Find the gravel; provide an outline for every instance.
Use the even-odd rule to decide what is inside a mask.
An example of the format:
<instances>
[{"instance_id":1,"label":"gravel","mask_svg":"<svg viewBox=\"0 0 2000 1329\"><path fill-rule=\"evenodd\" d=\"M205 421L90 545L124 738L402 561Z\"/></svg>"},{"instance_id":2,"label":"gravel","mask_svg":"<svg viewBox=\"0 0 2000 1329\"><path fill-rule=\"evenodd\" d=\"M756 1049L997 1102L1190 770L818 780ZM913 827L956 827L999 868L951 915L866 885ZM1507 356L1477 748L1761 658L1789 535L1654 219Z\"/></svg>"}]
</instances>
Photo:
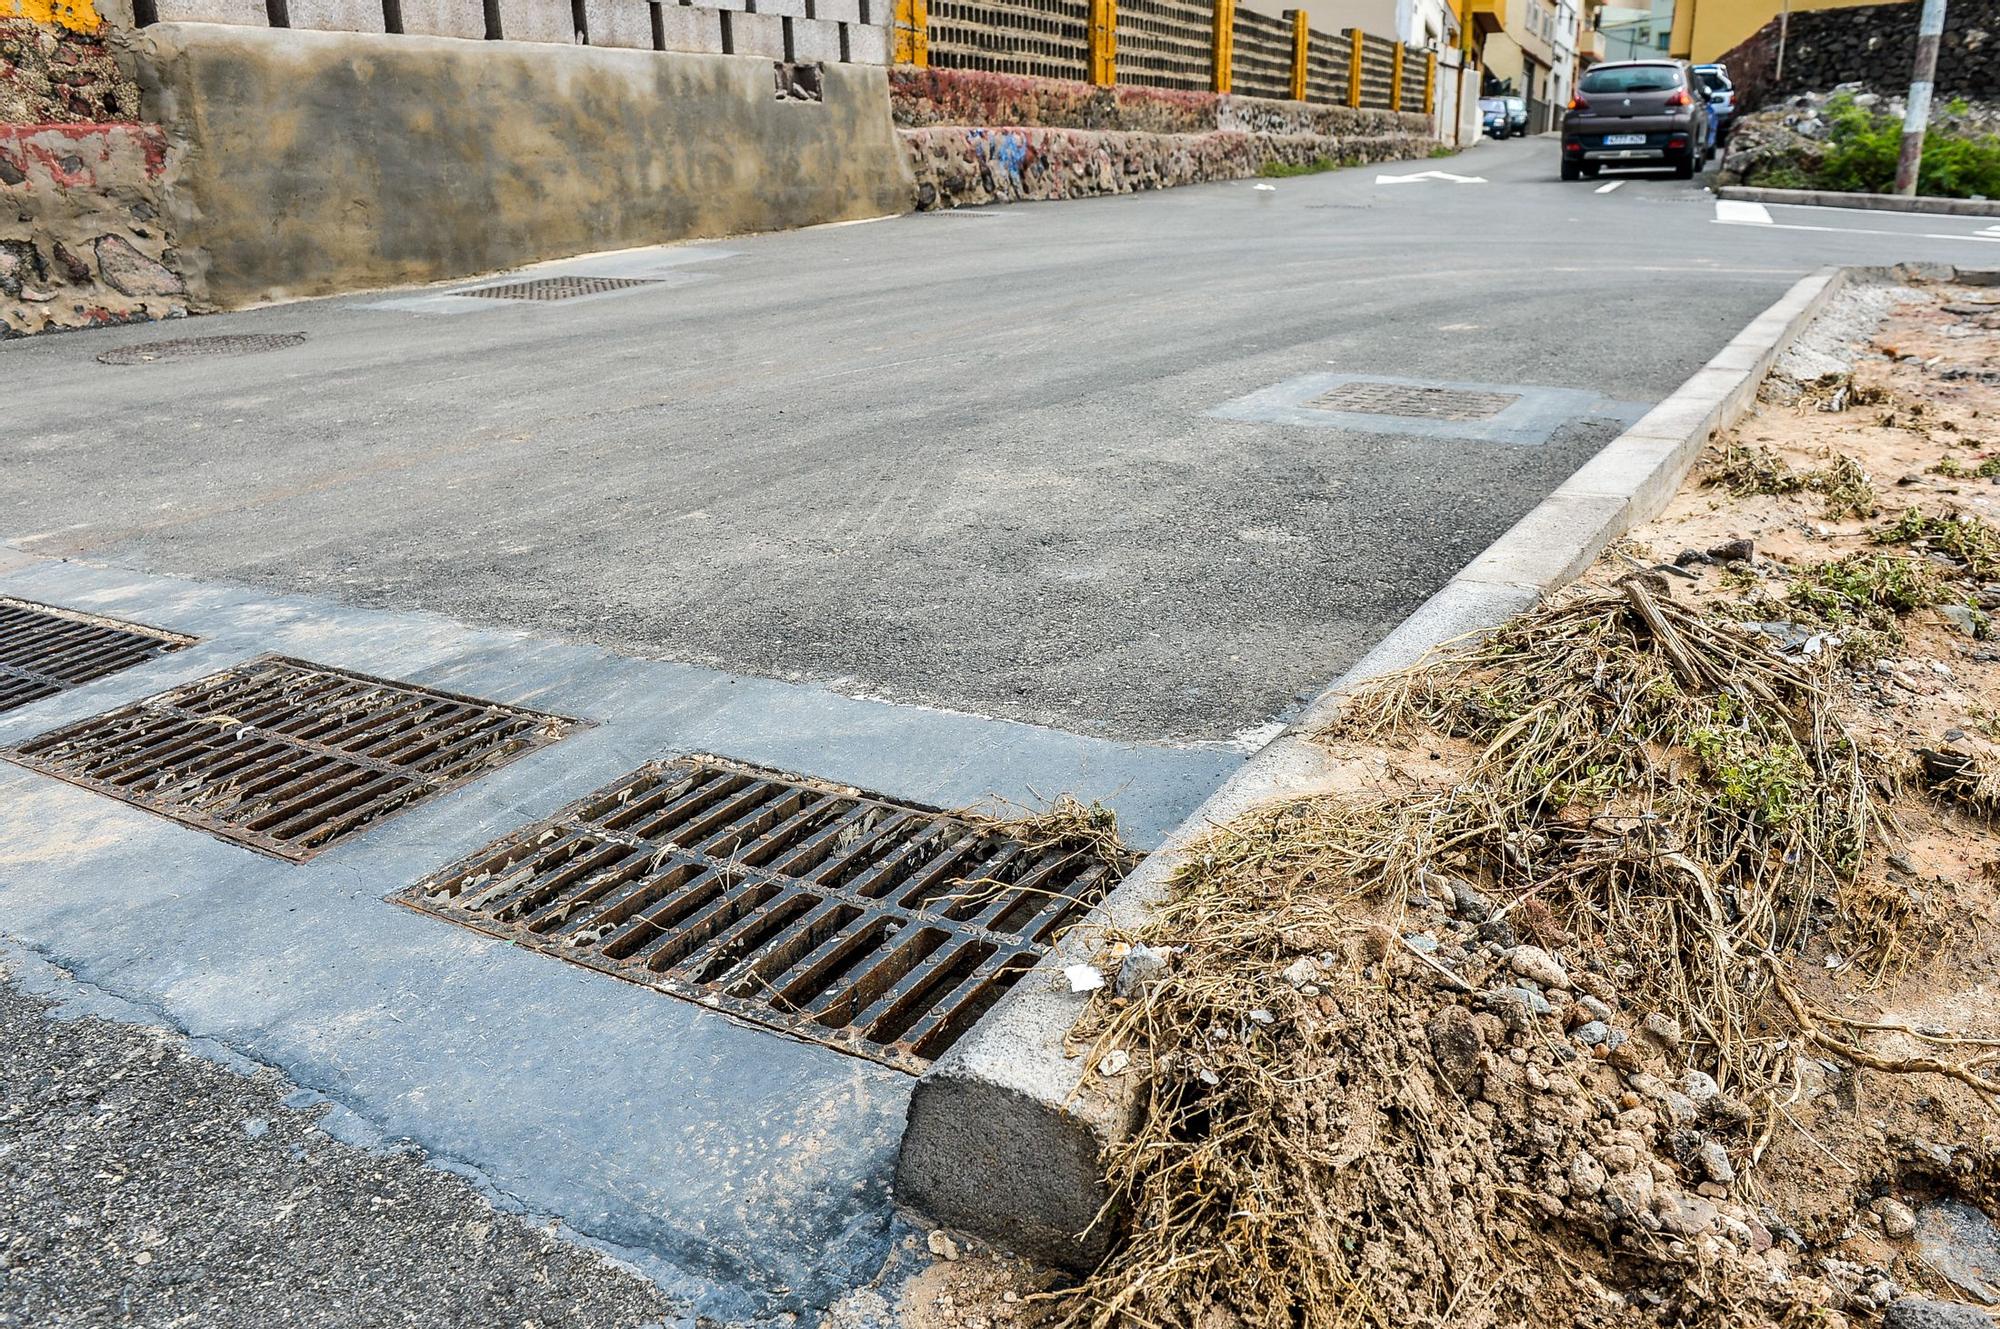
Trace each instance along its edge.
<instances>
[{"instance_id":1,"label":"gravel","mask_svg":"<svg viewBox=\"0 0 2000 1329\"><path fill-rule=\"evenodd\" d=\"M492 1207L468 1181L426 1165L417 1153L372 1152L337 1141L314 1125L326 1108L285 1106L309 1097L271 1070L247 1076L194 1054L177 1034L93 1018L59 1018L0 973L0 1329L135 1325L204 1329L213 1326L476 1326L480 1329L652 1325L671 1317L661 1291L628 1269Z\"/></svg>"}]
</instances>

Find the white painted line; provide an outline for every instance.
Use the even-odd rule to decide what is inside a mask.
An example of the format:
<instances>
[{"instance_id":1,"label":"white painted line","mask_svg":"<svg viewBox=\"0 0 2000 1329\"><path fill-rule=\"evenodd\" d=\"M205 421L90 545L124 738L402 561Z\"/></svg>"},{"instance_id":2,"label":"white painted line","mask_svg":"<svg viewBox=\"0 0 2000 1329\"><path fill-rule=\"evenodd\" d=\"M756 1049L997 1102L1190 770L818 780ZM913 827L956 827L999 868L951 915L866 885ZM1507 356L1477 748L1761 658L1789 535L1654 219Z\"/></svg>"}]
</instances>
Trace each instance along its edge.
<instances>
[{"instance_id":1,"label":"white painted line","mask_svg":"<svg viewBox=\"0 0 2000 1329\"><path fill-rule=\"evenodd\" d=\"M1714 221L1723 222L1769 225L1773 220L1768 210L1763 204L1733 200L1716 200Z\"/></svg>"},{"instance_id":2,"label":"white painted line","mask_svg":"<svg viewBox=\"0 0 2000 1329\"><path fill-rule=\"evenodd\" d=\"M1736 225L1759 225L1769 229L1860 235L1867 235L1977 242L2000 243L2000 235L1971 234L1928 233L1894 230L1821 226L1781 223L1741 221L1719 217L1712 219L1715 224Z\"/></svg>"},{"instance_id":3,"label":"white painted line","mask_svg":"<svg viewBox=\"0 0 2000 1329\"><path fill-rule=\"evenodd\" d=\"M1464 176L1438 170L1431 170L1398 176L1390 175L1377 175L1374 182L1378 184L1396 184L1436 180L1462 184L1483 184L1488 182L1484 177Z\"/></svg>"},{"instance_id":4,"label":"white painted line","mask_svg":"<svg viewBox=\"0 0 2000 1329\"><path fill-rule=\"evenodd\" d=\"M2000 237L2000 225L1997 225L1984 228L1975 234L1982 236L1991 236Z\"/></svg>"},{"instance_id":5,"label":"white painted line","mask_svg":"<svg viewBox=\"0 0 2000 1329\"><path fill-rule=\"evenodd\" d=\"M1599 194L1607 194L1616 190L1628 181L1617 180L1605 184L1599 187L1595 192Z\"/></svg>"},{"instance_id":6,"label":"white painted line","mask_svg":"<svg viewBox=\"0 0 2000 1329\"><path fill-rule=\"evenodd\" d=\"M906 214L884 214L882 215L849 219L811 225L797 229L804 230L833 229L861 225L895 218Z\"/></svg>"}]
</instances>

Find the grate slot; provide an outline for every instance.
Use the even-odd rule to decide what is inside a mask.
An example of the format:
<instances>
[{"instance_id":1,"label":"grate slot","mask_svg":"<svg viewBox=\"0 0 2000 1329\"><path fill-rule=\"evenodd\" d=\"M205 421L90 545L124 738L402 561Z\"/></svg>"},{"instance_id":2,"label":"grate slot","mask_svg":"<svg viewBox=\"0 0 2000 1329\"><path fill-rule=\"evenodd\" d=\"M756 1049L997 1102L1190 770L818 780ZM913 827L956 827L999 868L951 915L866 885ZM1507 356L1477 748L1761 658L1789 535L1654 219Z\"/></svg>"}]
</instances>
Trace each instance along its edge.
<instances>
[{"instance_id":1,"label":"grate slot","mask_svg":"<svg viewBox=\"0 0 2000 1329\"><path fill-rule=\"evenodd\" d=\"M0 597L0 714L194 644L194 637L7 597Z\"/></svg>"},{"instance_id":2,"label":"grate slot","mask_svg":"<svg viewBox=\"0 0 2000 1329\"><path fill-rule=\"evenodd\" d=\"M578 726L575 721L267 655L123 708L32 739L0 756L265 852L300 862L348 835L560 738Z\"/></svg>"},{"instance_id":3,"label":"grate slot","mask_svg":"<svg viewBox=\"0 0 2000 1329\"><path fill-rule=\"evenodd\" d=\"M1520 394L1389 382L1353 381L1341 385L1307 403L1313 409L1455 421L1488 420L1521 400Z\"/></svg>"},{"instance_id":4,"label":"grate slot","mask_svg":"<svg viewBox=\"0 0 2000 1329\"><path fill-rule=\"evenodd\" d=\"M466 297L551 302L658 284L659 279L649 278L557 276L531 279L462 290L453 294Z\"/></svg>"},{"instance_id":5,"label":"grate slot","mask_svg":"<svg viewBox=\"0 0 2000 1329\"><path fill-rule=\"evenodd\" d=\"M963 818L855 790L706 756L654 763L399 893L400 903L908 1071L920 1072L1038 959L1047 938L1093 903L1132 866L1081 850L1029 848Z\"/></svg>"}]
</instances>

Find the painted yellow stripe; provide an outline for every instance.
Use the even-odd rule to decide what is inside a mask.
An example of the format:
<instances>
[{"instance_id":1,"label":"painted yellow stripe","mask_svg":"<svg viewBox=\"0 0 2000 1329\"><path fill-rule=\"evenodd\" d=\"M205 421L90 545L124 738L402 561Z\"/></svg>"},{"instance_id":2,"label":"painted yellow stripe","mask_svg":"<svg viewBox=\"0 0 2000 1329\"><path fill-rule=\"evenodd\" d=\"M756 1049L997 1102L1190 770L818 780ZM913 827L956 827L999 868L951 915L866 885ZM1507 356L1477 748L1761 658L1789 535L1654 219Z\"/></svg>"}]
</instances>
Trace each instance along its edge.
<instances>
[{"instance_id":1,"label":"painted yellow stripe","mask_svg":"<svg viewBox=\"0 0 2000 1329\"><path fill-rule=\"evenodd\" d=\"M37 22L55 25L80 33L96 33L103 23L91 0L0 0L0 16L25 18Z\"/></svg>"}]
</instances>

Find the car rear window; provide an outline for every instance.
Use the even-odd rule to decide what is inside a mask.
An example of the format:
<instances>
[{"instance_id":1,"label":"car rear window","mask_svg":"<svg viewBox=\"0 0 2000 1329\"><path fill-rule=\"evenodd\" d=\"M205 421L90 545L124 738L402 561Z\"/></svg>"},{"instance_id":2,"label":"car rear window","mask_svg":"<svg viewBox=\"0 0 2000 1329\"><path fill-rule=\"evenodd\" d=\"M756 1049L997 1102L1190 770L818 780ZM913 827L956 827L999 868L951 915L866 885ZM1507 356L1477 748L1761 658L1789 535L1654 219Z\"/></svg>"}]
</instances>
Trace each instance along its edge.
<instances>
[{"instance_id":1,"label":"car rear window","mask_svg":"<svg viewBox=\"0 0 2000 1329\"><path fill-rule=\"evenodd\" d=\"M1698 69L1696 72L1703 86L1710 92L1729 90L1731 86L1727 79L1716 73Z\"/></svg>"},{"instance_id":2,"label":"car rear window","mask_svg":"<svg viewBox=\"0 0 2000 1329\"><path fill-rule=\"evenodd\" d=\"M1584 75L1580 90L1587 93L1624 93L1670 91L1683 87L1678 67L1668 65L1645 65L1594 69Z\"/></svg>"},{"instance_id":3,"label":"car rear window","mask_svg":"<svg viewBox=\"0 0 2000 1329\"><path fill-rule=\"evenodd\" d=\"M1480 99L1479 106L1483 112L1500 112L1506 109L1504 102L1497 98Z\"/></svg>"}]
</instances>

